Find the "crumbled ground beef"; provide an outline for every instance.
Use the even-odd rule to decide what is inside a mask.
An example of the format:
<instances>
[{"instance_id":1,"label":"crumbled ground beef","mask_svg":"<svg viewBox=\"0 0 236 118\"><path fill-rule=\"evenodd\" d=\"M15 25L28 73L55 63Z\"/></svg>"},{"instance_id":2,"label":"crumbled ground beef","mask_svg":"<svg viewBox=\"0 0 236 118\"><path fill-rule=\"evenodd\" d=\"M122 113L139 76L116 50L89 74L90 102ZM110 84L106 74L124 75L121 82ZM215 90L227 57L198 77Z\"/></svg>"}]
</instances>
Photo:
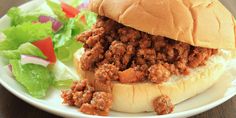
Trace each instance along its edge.
<instances>
[{"instance_id":1,"label":"crumbled ground beef","mask_svg":"<svg viewBox=\"0 0 236 118\"><path fill-rule=\"evenodd\" d=\"M98 91L111 92L112 89L111 88L112 85L111 81L116 80L120 79L119 78L118 72L118 68L115 66L111 64L105 64L101 66L95 71L95 79L93 84L95 88L96 91Z\"/></svg>"},{"instance_id":2,"label":"crumbled ground beef","mask_svg":"<svg viewBox=\"0 0 236 118\"><path fill-rule=\"evenodd\" d=\"M94 84L93 84L96 91L102 91L107 92L111 92L112 90L111 85L112 87L112 82L109 80L108 80L104 82L100 81L99 79L95 79L94 82Z\"/></svg>"},{"instance_id":3,"label":"crumbled ground beef","mask_svg":"<svg viewBox=\"0 0 236 118\"><path fill-rule=\"evenodd\" d=\"M90 91L79 91L74 93L73 94L73 100L75 101L74 105L78 107L81 107L83 105L81 104L88 103L91 101L92 97L92 92Z\"/></svg>"},{"instance_id":4,"label":"crumbled ground beef","mask_svg":"<svg viewBox=\"0 0 236 118\"><path fill-rule=\"evenodd\" d=\"M80 108L80 111L87 114L96 115L108 115L112 102L112 81L118 81L122 83L131 83L143 81L150 81L159 84L168 81L171 75L189 75L189 69L204 65L209 57L217 53L216 49L196 47L164 37L151 35L125 26L105 17L99 17L96 23L91 30L78 35L77 40L84 43L85 52L80 59L81 63L81 69L85 71L91 71L95 73L95 78L92 80L85 77L85 80L74 82L70 90L63 91L61 96L66 104ZM159 114L166 114L172 112L174 107L168 96L163 95L156 98L153 102L154 110Z\"/></svg>"},{"instance_id":5,"label":"crumbled ground beef","mask_svg":"<svg viewBox=\"0 0 236 118\"><path fill-rule=\"evenodd\" d=\"M87 85L87 80L82 80L81 82L75 81L73 83L71 87L71 90L74 92L78 91L82 91L86 89Z\"/></svg>"},{"instance_id":6,"label":"crumbled ground beef","mask_svg":"<svg viewBox=\"0 0 236 118\"><path fill-rule=\"evenodd\" d=\"M123 71L119 72L119 81L122 83L129 83L136 82L140 80L140 77L137 72L134 68L131 68L127 69Z\"/></svg>"},{"instance_id":7,"label":"crumbled ground beef","mask_svg":"<svg viewBox=\"0 0 236 118\"><path fill-rule=\"evenodd\" d=\"M93 98L90 103L90 104L87 103L82 105L80 108L80 111L87 114L94 115L107 116L109 113L109 111L111 107L112 101L112 97L111 93L101 92L96 92L93 94Z\"/></svg>"},{"instance_id":8,"label":"crumbled ground beef","mask_svg":"<svg viewBox=\"0 0 236 118\"><path fill-rule=\"evenodd\" d=\"M97 22L90 31L83 33L78 36L78 40L84 43L85 52L81 58L82 69L85 71L93 71L105 64L112 64L117 67L118 70L125 75L124 73L129 71L134 73L139 74L139 78L134 78L131 80L118 79L124 82L128 82L126 83L151 80L153 82L158 83L164 80L166 81L172 74L179 75L189 75L189 68L195 68L199 66L204 65L209 57L217 53L217 49L212 49L199 47L195 47L185 43L180 42L164 37L151 35L120 24L112 20L105 17L99 17ZM160 66L155 68L156 70L153 69L156 64ZM126 70L132 67L135 71L133 70ZM158 74L154 74L154 71L160 73ZM142 67L142 69L139 68Z\"/></svg>"},{"instance_id":9,"label":"crumbled ground beef","mask_svg":"<svg viewBox=\"0 0 236 118\"><path fill-rule=\"evenodd\" d=\"M157 64L153 65L148 69L149 73L149 77L148 77L150 81L158 84L168 81L168 77L169 78L171 74L169 70L161 64Z\"/></svg>"},{"instance_id":10,"label":"crumbled ground beef","mask_svg":"<svg viewBox=\"0 0 236 118\"><path fill-rule=\"evenodd\" d=\"M71 105L69 106L74 106L74 102L75 102L73 99L73 92L71 91L62 91L61 97L63 98L63 103L66 104Z\"/></svg>"},{"instance_id":11,"label":"crumbled ground beef","mask_svg":"<svg viewBox=\"0 0 236 118\"><path fill-rule=\"evenodd\" d=\"M209 55L212 55L217 53L217 51L215 50L211 50L204 48L196 48L194 49L193 49L191 54L189 56L188 61L188 65L193 68L194 68L200 65L204 65L207 60L209 57Z\"/></svg>"},{"instance_id":12,"label":"crumbled ground beef","mask_svg":"<svg viewBox=\"0 0 236 118\"><path fill-rule=\"evenodd\" d=\"M93 94L93 98L91 102L91 105L95 106L95 108L101 111L104 111L109 112L109 110L112 104L112 95L111 93L101 92L96 92Z\"/></svg>"},{"instance_id":13,"label":"crumbled ground beef","mask_svg":"<svg viewBox=\"0 0 236 118\"><path fill-rule=\"evenodd\" d=\"M86 103L82 105L79 110L81 110L79 111L90 115L94 115L105 116L109 115L109 112L103 111L101 111L97 109L96 108L95 106L87 103Z\"/></svg>"},{"instance_id":14,"label":"crumbled ground beef","mask_svg":"<svg viewBox=\"0 0 236 118\"><path fill-rule=\"evenodd\" d=\"M91 70L95 67L95 63L96 63L103 59L104 55L103 57L104 50L102 45L100 44L102 43L96 43L94 47L92 49L88 49L85 53L84 52L81 58L81 68L84 70Z\"/></svg>"},{"instance_id":15,"label":"crumbled ground beef","mask_svg":"<svg viewBox=\"0 0 236 118\"><path fill-rule=\"evenodd\" d=\"M88 87L87 82L88 84L88 80L83 80L79 82L77 81L73 82L73 83L70 90L62 91L62 95L60 96L64 99L63 103L73 106L77 106L79 107L84 103L85 103L89 102L92 96L92 92L95 90L91 89L91 87ZM79 98L81 99L78 99Z\"/></svg>"},{"instance_id":16,"label":"crumbled ground beef","mask_svg":"<svg viewBox=\"0 0 236 118\"><path fill-rule=\"evenodd\" d=\"M62 91L62 93L61 97L64 99L63 103L80 108L80 111L88 114L95 115L108 115L112 104L112 94L108 92L100 92L94 91L93 87L90 86L87 79L85 79L81 81L75 81L72 86L70 90ZM110 86L105 86L108 87Z\"/></svg>"},{"instance_id":17,"label":"crumbled ground beef","mask_svg":"<svg viewBox=\"0 0 236 118\"><path fill-rule=\"evenodd\" d=\"M154 110L158 115L162 115L171 113L174 109L174 105L171 103L171 99L167 96L165 95L161 95L163 96L160 96L153 100L153 104Z\"/></svg>"},{"instance_id":18,"label":"crumbled ground beef","mask_svg":"<svg viewBox=\"0 0 236 118\"><path fill-rule=\"evenodd\" d=\"M118 68L115 66L111 64L103 64L105 65L101 65L95 72L95 77L100 80L100 81L105 82L108 80L117 80L119 79L118 72Z\"/></svg>"},{"instance_id":19,"label":"crumbled ground beef","mask_svg":"<svg viewBox=\"0 0 236 118\"><path fill-rule=\"evenodd\" d=\"M68 104L72 106L82 107L80 106L85 103L89 103L91 101L94 90L89 87L88 86L88 82L87 80L83 80L79 82L77 81L74 82L70 90L62 91L62 95L60 96L64 99L63 103Z\"/></svg>"}]
</instances>

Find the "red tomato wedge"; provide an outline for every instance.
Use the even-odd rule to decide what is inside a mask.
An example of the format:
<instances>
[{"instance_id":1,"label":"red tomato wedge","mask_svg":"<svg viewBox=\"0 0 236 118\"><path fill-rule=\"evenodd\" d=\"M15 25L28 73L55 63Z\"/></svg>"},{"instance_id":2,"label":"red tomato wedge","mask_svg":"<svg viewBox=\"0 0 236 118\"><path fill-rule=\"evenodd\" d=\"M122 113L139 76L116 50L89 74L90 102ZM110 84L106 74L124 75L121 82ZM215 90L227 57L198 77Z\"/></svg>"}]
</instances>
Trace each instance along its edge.
<instances>
[{"instance_id":1,"label":"red tomato wedge","mask_svg":"<svg viewBox=\"0 0 236 118\"><path fill-rule=\"evenodd\" d=\"M72 6L69 5L63 2L61 2L61 7L63 11L66 15L68 18L73 18L77 16L80 11Z\"/></svg>"},{"instance_id":2,"label":"red tomato wedge","mask_svg":"<svg viewBox=\"0 0 236 118\"><path fill-rule=\"evenodd\" d=\"M47 58L47 60L51 62L51 63L55 63L56 61L56 56L54 51L53 44L51 37L47 37L49 38L45 38L45 39L34 42L32 44L39 48Z\"/></svg>"}]
</instances>

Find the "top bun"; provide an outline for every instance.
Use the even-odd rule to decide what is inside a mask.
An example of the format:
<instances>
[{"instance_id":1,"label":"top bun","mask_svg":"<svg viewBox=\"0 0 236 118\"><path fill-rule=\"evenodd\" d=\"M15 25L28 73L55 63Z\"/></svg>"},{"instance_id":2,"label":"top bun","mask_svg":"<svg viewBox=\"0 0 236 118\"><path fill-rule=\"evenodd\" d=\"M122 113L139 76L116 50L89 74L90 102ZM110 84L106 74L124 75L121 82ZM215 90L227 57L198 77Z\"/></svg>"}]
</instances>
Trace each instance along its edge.
<instances>
[{"instance_id":1,"label":"top bun","mask_svg":"<svg viewBox=\"0 0 236 118\"><path fill-rule=\"evenodd\" d=\"M157 35L166 37L183 42L196 46L212 48L236 48L236 22L234 16L217 0L90 0L89 6L90 10L97 13L102 16L105 16L114 20L120 23L133 28L153 35Z\"/></svg>"}]
</instances>

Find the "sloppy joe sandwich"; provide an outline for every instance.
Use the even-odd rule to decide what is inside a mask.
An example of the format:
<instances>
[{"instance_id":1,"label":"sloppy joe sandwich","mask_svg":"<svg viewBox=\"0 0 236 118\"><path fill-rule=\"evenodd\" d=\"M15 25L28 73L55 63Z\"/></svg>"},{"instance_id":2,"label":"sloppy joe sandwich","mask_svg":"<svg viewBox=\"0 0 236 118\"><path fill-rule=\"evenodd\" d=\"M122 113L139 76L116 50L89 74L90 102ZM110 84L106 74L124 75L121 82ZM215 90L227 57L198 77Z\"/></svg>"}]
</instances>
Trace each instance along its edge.
<instances>
[{"instance_id":1,"label":"sloppy joe sandwich","mask_svg":"<svg viewBox=\"0 0 236 118\"><path fill-rule=\"evenodd\" d=\"M175 105L204 91L213 85L224 72L226 62L231 54L224 49L234 49L236 46L236 27L235 19L229 11L217 0L90 0L89 9L98 14L98 18L92 29L81 34L76 39L84 44L84 48L79 50L75 54L75 64L78 72L82 80L74 83L71 89L63 92L62 97L65 103L80 108L81 112L94 115L108 115L110 110L131 113L147 112L154 111L160 115L172 113Z\"/></svg>"}]
</instances>

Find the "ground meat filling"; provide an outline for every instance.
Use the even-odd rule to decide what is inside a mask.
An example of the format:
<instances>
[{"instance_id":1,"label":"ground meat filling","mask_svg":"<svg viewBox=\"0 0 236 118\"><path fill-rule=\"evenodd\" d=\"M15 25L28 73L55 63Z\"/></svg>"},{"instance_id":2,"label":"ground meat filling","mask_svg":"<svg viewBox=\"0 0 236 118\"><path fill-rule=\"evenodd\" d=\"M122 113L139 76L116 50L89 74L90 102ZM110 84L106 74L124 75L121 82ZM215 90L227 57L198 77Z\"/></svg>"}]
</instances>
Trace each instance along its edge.
<instances>
[{"instance_id":1,"label":"ground meat filling","mask_svg":"<svg viewBox=\"0 0 236 118\"><path fill-rule=\"evenodd\" d=\"M168 96L164 95L163 95L161 96L160 96L153 100L153 104L154 110L158 115L170 114L169 113L173 112L174 108L174 106L171 101L171 100Z\"/></svg>"},{"instance_id":2,"label":"ground meat filling","mask_svg":"<svg viewBox=\"0 0 236 118\"><path fill-rule=\"evenodd\" d=\"M63 103L78 107L81 112L93 115L108 115L112 104L112 81L118 81L122 83L133 83L137 82L148 81L159 84L168 81L171 75L189 75L189 68L195 68L199 66L204 65L209 57L217 53L216 49L203 48L199 47L195 47L185 43L180 42L160 36L154 36L125 26L105 17L99 17L96 23L91 30L83 33L77 37L77 40L84 43L85 52L80 59L81 65L81 69L85 71L91 71L95 73L95 79L91 80L91 78L85 78L81 81L74 82L70 90L63 91L61 96L64 100ZM164 95L163 95L156 98L153 102L154 110L159 114L166 114L172 112L174 107L169 97Z\"/></svg>"},{"instance_id":3,"label":"ground meat filling","mask_svg":"<svg viewBox=\"0 0 236 118\"><path fill-rule=\"evenodd\" d=\"M209 57L217 53L217 49L212 49L192 46L186 43L180 42L174 40L159 36L154 36L134 29L123 25L116 22L108 18L104 17L99 17L96 23L91 30L86 32L79 35L77 39L83 43L84 43L85 53L82 55L81 60L82 69L85 71L94 71L101 66L105 64L111 64L115 66L118 70L121 76L125 76L126 78L120 77L121 79L114 78L118 80L123 83L128 83L144 81L150 81L156 83L161 83L167 81L171 75L189 75L189 68L195 68L199 66L204 65ZM140 76L133 78L131 76L127 77L132 80L126 80L128 71Z\"/></svg>"},{"instance_id":4,"label":"ground meat filling","mask_svg":"<svg viewBox=\"0 0 236 118\"><path fill-rule=\"evenodd\" d=\"M115 66L111 64L106 64L102 65L96 70L95 75L95 80L92 82L91 82L94 87L96 91L101 91L110 93L112 90L112 82L110 81L118 80L119 78L118 72L118 68Z\"/></svg>"},{"instance_id":5,"label":"ground meat filling","mask_svg":"<svg viewBox=\"0 0 236 118\"><path fill-rule=\"evenodd\" d=\"M148 77L150 81L155 83L160 84L160 83L168 81L168 79L170 76L171 75L169 70L164 66L161 64L155 64L157 65L153 65L148 69L149 73L149 77Z\"/></svg>"},{"instance_id":6,"label":"ground meat filling","mask_svg":"<svg viewBox=\"0 0 236 118\"><path fill-rule=\"evenodd\" d=\"M79 108L80 111L87 114L96 115L105 116L109 115L109 111L111 107L112 103L112 94L109 92L103 92L95 91L94 87L90 86L90 85L87 79L85 79L81 81L75 81L72 86L70 90L62 91L61 97L62 97L64 101L62 102L65 104L67 104L71 106L75 106ZM109 87L108 85L107 87Z\"/></svg>"},{"instance_id":7,"label":"ground meat filling","mask_svg":"<svg viewBox=\"0 0 236 118\"><path fill-rule=\"evenodd\" d=\"M100 80L100 81L105 82L108 80L118 80L119 78L118 72L118 68L115 66L111 64L103 64L105 65L101 65L95 72L95 77Z\"/></svg>"}]
</instances>

